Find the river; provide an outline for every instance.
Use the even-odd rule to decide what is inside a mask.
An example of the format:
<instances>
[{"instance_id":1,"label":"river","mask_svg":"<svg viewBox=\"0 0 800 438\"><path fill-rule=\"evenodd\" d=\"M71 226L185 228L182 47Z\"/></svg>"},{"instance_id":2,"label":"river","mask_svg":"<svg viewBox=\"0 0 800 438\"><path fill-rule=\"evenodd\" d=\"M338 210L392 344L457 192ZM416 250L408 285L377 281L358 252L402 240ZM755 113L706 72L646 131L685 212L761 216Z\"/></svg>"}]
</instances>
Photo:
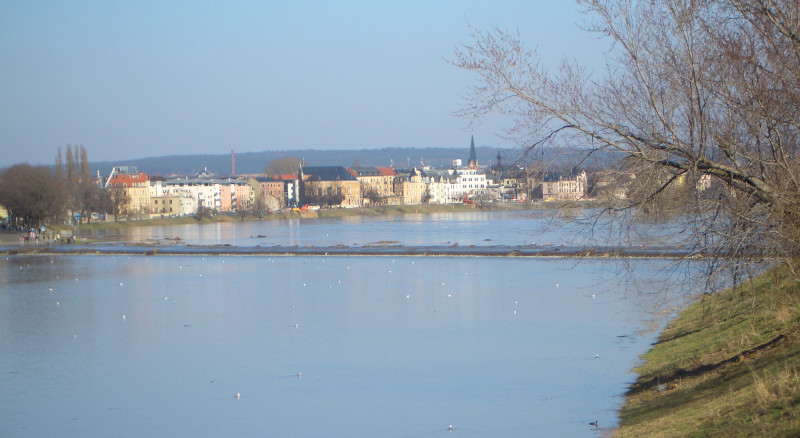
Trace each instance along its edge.
<instances>
[{"instance_id":1,"label":"river","mask_svg":"<svg viewBox=\"0 0 800 438\"><path fill-rule=\"evenodd\" d=\"M0 262L0 419L6 436L244 436L347 437L492 436L598 436L617 423L617 412L637 361L687 292L669 287L664 269L670 260L650 259L618 260L551 258L360 256L232 256L33 255L6 256ZM219 224L135 229L117 239L126 243L177 238L188 244L362 245L388 240L407 245L463 245L541 243L562 244L556 227L541 235L525 213L491 215L464 215Z\"/></svg>"}]
</instances>

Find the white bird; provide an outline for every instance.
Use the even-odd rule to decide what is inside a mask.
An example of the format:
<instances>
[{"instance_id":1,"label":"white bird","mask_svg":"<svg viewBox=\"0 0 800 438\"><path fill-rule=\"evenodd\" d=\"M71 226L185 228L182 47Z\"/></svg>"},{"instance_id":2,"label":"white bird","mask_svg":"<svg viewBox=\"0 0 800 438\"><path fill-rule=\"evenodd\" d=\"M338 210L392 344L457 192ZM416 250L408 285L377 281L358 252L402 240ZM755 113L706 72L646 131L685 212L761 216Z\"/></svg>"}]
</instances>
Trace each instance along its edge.
<instances>
[{"instance_id":1,"label":"white bird","mask_svg":"<svg viewBox=\"0 0 800 438\"><path fill-rule=\"evenodd\" d=\"M240 398L240 394L238 391L235 395L235 398L238 399Z\"/></svg>"},{"instance_id":2,"label":"white bird","mask_svg":"<svg viewBox=\"0 0 800 438\"><path fill-rule=\"evenodd\" d=\"M298 372L297 375L298 378L301 378L302 377L302 373L300 372Z\"/></svg>"},{"instance_id":3,"label":"white bird","mask_svg":"<svg viewBox=\"0 0 800 438\"><path fill-rule=\"evenodd\" d=\"M124 320L126 319L126 315L124 313L122 316L123 321Z\"/></svg>"},{"instance_id":4,"label":"white bird","mask_svg":"<svg viewBox=\"0 0 800 438\"><path fill-rule=\"evenodd\" d=\"M595 357L595 359L599 359L599 354L596 354Z\"/></svg>"},{"instance_id":5,"label":"white bird","mask_svg":"<svg viewBox=\"0 0 800 438\"><path fill-rule=\"evenodd\" d=\"M450 424L448 428L449 433L450 432L453 432L454 430L454 428L452 424Z\"/></svg>"}]
</instances>

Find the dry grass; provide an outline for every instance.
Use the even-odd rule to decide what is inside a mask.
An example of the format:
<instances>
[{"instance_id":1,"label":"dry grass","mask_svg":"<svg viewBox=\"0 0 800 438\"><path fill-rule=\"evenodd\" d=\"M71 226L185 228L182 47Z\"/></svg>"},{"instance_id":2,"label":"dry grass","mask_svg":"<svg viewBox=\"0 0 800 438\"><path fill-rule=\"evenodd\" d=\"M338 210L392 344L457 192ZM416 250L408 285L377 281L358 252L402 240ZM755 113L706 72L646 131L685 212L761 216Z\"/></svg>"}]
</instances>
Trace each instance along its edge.
<instances>
[{"instance_id":1,"label":"dry grass","mask_svg":"<svg viewBox=\"0 0 800 438\"><path fill-rule=\"evenodd\" d=\"M677 437L800 436L800 307L798 303L799 286L779 270L773 270L757 279L752 286L741 287L705 297L687 309L663 331L657 344L643 358L647 361L636 370L640 376L629 392L627 402L620 415L622 423L614 436L623 437Z\"/></svg>"}]
</instances>

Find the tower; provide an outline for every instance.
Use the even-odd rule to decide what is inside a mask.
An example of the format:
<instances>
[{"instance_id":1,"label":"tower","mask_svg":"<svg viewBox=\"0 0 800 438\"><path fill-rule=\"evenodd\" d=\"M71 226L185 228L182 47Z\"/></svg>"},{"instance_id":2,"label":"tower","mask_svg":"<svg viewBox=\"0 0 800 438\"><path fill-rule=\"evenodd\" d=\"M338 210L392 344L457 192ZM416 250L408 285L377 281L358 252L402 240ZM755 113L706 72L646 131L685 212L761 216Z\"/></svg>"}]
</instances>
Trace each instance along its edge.
<instances>
[{"instance_id":1,"label":"tower","mask_svg":"<svg viewBox=\"0 0 800 438\"><path fill-rule=\"evenodd\" d=\"M478 164L478 162L474 141L474 136L471 136L470 155L469 153L468 166L470 168L477 168Z\"/></svg>"}]
</instances>

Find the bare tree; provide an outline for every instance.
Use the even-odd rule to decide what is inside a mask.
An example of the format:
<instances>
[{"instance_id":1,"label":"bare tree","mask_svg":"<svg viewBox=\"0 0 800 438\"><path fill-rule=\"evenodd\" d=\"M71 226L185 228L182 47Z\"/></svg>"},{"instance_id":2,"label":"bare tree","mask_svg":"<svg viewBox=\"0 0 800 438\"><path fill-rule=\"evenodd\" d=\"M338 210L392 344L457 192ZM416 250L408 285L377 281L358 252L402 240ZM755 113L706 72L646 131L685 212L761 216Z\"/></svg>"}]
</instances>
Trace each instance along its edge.
<instances>
[{"instance_id":1,"label":"bare tree","mask_svg":"<svg viewBox=\"0 0 800 438\"><path fill-rule=\"evenodd\" d=\"M74 180L75 176L75 166L76 168L75 160L73 156L72 147L68 144L66 147L66 177L68 181Z\"/></svg>"},{"instance_id":2,"label":"bare tree","mask_svg":"<svg viewBox=\"0 0 800 438\"><path fill-rule=\"evenodd\" d=\"M57 149L57 153L55 157L55 175L58 180L64 180L64 165L63 161L61 148L60 147Z\"/></svg>"},{"instance_id":3,"label":"bare tree","mask_svg":"<svg viewBox=\"0 0 800 438\"><path fill-rule=\"evenodd\" d=\"M81 169L80 176L81 180L91 180L91 175L89 163L88 158L88 154L85 147L81 144L78 148L80 153L80 171Z\"/></svg>"},{"instance_id":4,"label":"bare tree","mask_svg":"<svg viewBox=\"0 0 800 438\"><path fill-rule=\"evenodd\" d=\"M365 189L363 190L362 194L362 198L368 200L371 206L377 205L382 201L382 197L374 187L367 185Z\"/></svg>"},{"instance_id":5,"label":"bare tree","mask_svg":"<svg viewBox=\"0 0 800 438\"><path fill-rule=\"evenodd\" d=\"M115 217L115 222L117 222L121 214L125 213L125 214L129 213L126 208L129 201L129 197L124 187L122 186L112 185L106 189L110 203L110 208Z\"/></svg>"},{"instance_id":6,"label":"bare tree","mask_svg":"<svg viewBox=\"0 0 800 438\"><path fill-rule=\"evenodd\" d=\"M800 118L800 80L800 4L792 0L667 0L656 2L625 0L577 0L586 10L590 30L610 40L606 72L592 72L575 63L565 61L557 71L551 72L539 65L537 51L527 48L517 34L500 30L474 31L474 42L457 49L452 63L480 76L461 114L478 118L494 112L507 116L514 122L507 133L530 151L567 144L586 146L588 154L598 150L612 150L624 157L622 170L635 176L636 183L623 204L603 211L632 216L661 209L666 197L680 196L683 232L681 243L691 254L715 255L713 263L735 265L743 258L778 257L800 278L796 263L800 250Z\"/></svg>"},{"instance_id":7,"label":"bare tree","mask_svg":"<svg viewBox=\"0 0 800 438\"><path fill-rule=\"evenodd\" d=\"M30 227L37 227L44 223L61 222L64 204L64 193L62 181L57 179L55 173L45 166L31 166L27 164L18 164L7 169L0 173L0 203L6 207L14 218L18 219Z\"/></svg>"},{"instance_id":8,"label":"bare tree","mask_svg":"<svg viewBox=\"0 0 800 438\"><path fill-rule=\"evenodd\" d=\"M84 219L88 220L90 210L100 203L100 193L99 186L94 181L91 175L87 151L83 144L74 148L74 154L71 146L67 144L67 156L66 171L65 173L60 160L60 147L56 159L56 175L65 175L64 182L67 198L65 206L74 213L80 213L81 221Z\"/></svg>"}]
</instances>

